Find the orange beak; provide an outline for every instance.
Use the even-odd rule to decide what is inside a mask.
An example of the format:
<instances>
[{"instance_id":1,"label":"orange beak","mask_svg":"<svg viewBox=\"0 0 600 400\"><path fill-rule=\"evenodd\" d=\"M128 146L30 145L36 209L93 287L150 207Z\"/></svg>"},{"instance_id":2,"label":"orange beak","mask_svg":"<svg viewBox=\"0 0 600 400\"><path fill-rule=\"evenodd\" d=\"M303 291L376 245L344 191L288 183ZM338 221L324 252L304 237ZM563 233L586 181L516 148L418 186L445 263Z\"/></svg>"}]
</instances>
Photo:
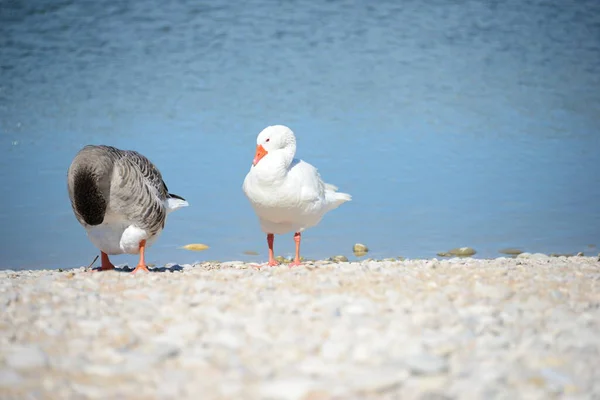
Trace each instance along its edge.
<instances>
[{"instance_id":1,"label":"orange beak","mask_svg":"<svg viewBox=\"0 0 600 400\"><path fill-rule=\"evenodd\" d=\"M264 156L268 154L268 153L264 148L262 145L257 145L255 156L253 160L253 165L255 166Z\"/></svg>"}]
</instances>

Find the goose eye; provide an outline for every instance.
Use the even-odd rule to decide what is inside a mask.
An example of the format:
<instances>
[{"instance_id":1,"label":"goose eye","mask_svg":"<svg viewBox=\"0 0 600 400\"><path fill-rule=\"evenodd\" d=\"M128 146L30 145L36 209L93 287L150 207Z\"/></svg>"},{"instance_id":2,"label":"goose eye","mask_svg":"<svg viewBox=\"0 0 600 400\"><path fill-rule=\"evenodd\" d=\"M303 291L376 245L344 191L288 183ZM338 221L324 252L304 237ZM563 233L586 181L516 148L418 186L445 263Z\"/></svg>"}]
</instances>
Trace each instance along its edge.
<instances>
[{"instance_id":1,"label":"goose eye","mask_svg":"<svg viewBox=\"0 0 600 400\"><path fill-rule=\"evenodd\" d=\"M270 138L266 139L266 142L269 142L270 140Z\"/></svg>"}]
</instances>

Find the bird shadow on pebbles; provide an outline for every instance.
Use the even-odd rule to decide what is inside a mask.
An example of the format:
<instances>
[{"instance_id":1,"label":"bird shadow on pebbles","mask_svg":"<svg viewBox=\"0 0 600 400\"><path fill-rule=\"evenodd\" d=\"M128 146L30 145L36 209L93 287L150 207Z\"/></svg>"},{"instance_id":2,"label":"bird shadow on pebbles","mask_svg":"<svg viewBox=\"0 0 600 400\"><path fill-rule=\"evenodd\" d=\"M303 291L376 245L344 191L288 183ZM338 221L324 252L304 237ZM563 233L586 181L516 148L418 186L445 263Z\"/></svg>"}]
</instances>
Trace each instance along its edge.
<instances>
[{"instance_id":1,"label":"bird shadow on pebbles","mask_svg":"<svg viewBox=\"0 0 600 400\"><path fill-rule=\"evenodd\" d=\"M150 272L173 272L182 271L185 269L181 266L176 264L174 265L173 265L162 267L149 268Z\"/></svg>"},{"instance_id":2,"label":"bird shadow on pebbles","mask_svg":"<svg viewBox=\"0 0 600 400\"><path fill-rule=\"evenodd\" d=\"M148 267L149 273L153 273L176 272L185 270L182 266L177 264L173 265L159 267ZM135 269L125 265L123 266L115 266L115 268L109 271L126 273L130 273ZM96 272L105 272L103 271L98 271L98 268L94 268L93 271Z\"/></svg>"}]
</instances>

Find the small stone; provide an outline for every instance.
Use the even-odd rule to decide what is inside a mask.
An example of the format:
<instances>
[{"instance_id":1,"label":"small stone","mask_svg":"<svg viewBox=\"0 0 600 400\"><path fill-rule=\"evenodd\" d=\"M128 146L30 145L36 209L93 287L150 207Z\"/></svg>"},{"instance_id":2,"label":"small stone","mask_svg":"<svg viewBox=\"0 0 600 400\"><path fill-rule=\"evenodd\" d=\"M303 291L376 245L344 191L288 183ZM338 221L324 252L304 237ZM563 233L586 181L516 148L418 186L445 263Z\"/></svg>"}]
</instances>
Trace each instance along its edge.
<instances>
[{"instance_id":1,"label":"small stone","mask_svg":"<svg viewBox=\"0 0 600 400\"><path fill-rule=\"evenodd\" d=\"M164 359L164 354L154 353L145 354L138 352L131 352L127 357L124 363L120 365L121 371L120 373L131 374L135 373L137 371L148 369Z\"/></svg>"},{"instance_id":2,"label":"small stone","mask_svg":"<svg viewBox=\"0 0 600 400\"><path fill-rule=\"evenodd\" d=\"M287 379L283 379L267 382L261 385L260 390L259 389L261 399L270 400L299 400L304 399L315 386L315 384L312 380L303 378L291 378Z\"/></svg>"},{"instance_id":3,"label":"small stone","mask_svg":"<svg viewBox=\"0 0 600 400\"><path fill-rule=\"evenodd\" d=\"M232 330L224 330L214 337L214 342L227 348L233 349L237 349L242 346L242 342L238 336L234 334Z\"/></svg>"},{"instance_id":4,"label":"small stone","mask_svg":"<svg viewBox=\"0 0 600 400\"><path fill-rule=\"evenodd\" d=\"M348 258L342 255L338 255L331 258L331 260L335 262L348 262Z\"/></svg>"},{"instance_id":5,"label":"small stone","mask_svg":"<svg viewBox=\"0 0 600 400\"><path fill-rule=\"evenodd\" d=\"M157 388L157 393L159 398L181 398L181 392L186 383L188 379L187 375L181 371L171 370L167 370L162 373L161 379Z\"/></svg>"},{"instance_id":6,"label":"small stone","mask_svg":"<svg viewBox=\"0 0 600 400\"><path fill-rule=\"evenodd\" d=\"M85 288L91 291L96 291L99 289L100 285L95 281L103 274L98 273L93 275L91 276L93 277L84 279L83 281Z\"/></svg>"},{"instance_id":7,"label":"small stone","mask_svg":"<svg viewBox=\"0 0 600 400\"><path fill-rule=\"evenodd\" d=\"M564 386L570 385L574 384L573 383L572 379L568 376L554 369L550 368L544 368L540 370L540 374L546 381L549 386L552 386L559 390L562 390Z\"/></svg>"},{"instance_id":8,"label":"small stone","mask_svg":"<svg viewBox=\"0 0 600 400\"><path fill-rule=\"evenodd\" d=\"M380 393L392 390L400 386L409 376L408 371L404 369L388 368L377 368L364 371L364 372L352 377L352 379L349 383L355 390L364 393Z\"/></svg>"},{"instance_id":9,"label":"small stone","mask_svg":"<svg viewBox=\"0 0 600 400\"><path fill-rule=\"evenodd\" d=\"M351 304L343 308L343 312L344 314L353 315L363 315L368 313L367 309L364 305L360 304Z\"/></svg>"},{"instance_id":10,"label":"small stone","mask_svg":"<svg viewBox=\"0 0 600 400\"><path fill-rule=\"evenodd\" d=\"M95 399L99 399L106 398L106 393L104 388L97 386L86 385L77 383L72 383L71 386L75 392L88 398Z\"/></svg>"},{"instance_id":11,"label":"small stone","mask_svg":"<svg viewBox=\"0 0 600 400\"><path fill-rule=\"evenodd\" d=\"M467 247L462 247L460 248L455 248L448 251L451 255L459 256L462 257L467 257L476 254L476 252L473 248Z\"/></svg>"},{"instance_id":12,"label":"small stone","mask_svg":"<svg viewBox=\"0 0 600 400\"><path fill-rule=\"evenodd\" d=\"M547 259L549 256L542 253L529 253L525 252L518 255L517 258L532 259Z\"/></svg>"},{"instance_id":13,"label":"small stone","mask_svg":"<svg viewBox=\"0 0 600 400\"><path fill-rule=\"evenodd\" d=\"M353 252L356 257L362 257L366 255L369 251L368 247L365 245L360 243L356 243L353 247Z\"/></svg>"},{"instance_id":14,"label":"small stone","mask_svg":"<svg viewBox=\"0 0 600 400\"><path fill-rule=\"evenodd\" d=\"M7 369L0 369L0 388L5 388L17 386L23 381L23 378L15 371Z\"/></svg>"},{"instance_id":15,"label":"small stone","mask_svg":"<svg viewBox=\"0 0 600 400\"><path fill-rule=\"evenodd\" d=\"M369 346L367 346L363 344L357 344L354 348L352 354L352 359L356 362L367 362L372 356L372 352Z\"/></svg>"},{"instance_id":16,"label":"small stone","mask_svg":"<svg viewBox=\"0 0 600 400\"><path fill-rule=\"evenodd\" d=\"M405 382L403 384L399 398L415 399L422 400L448 400L448 398L438 397L439 394L448 392L449 381L447 377L443 375L431 375L429 376L413 376ZM474 381L469 384L469 390L464 392L465 393L473 394L475 388ZM487 397L467 396L450 397L450 399L457 398L485 398Z\"/></svg>"},{"instance_id":17,"label":"small stone","mask_svg":"<svg viewBox=\"0 0 600 400\"><path fill-rule=\"evenodd\" d=\"M578 252L576 255L576 256L581 257L585 256L584 255L584 253L582 252Z\"/></svg>"},{"instance_id":18,"label":"small stone","mask_svg":"<svg viewBox=\"0 0 600 400\"><path fill-rule=\"evenodd\" d=\"M369 251L368 247L365 245L360 243L356 243L353 247L353 252L357 252L366 253Z\"/></svg>"},{"instance_id":19,"label":"small stone","mask_svg":"<svg viewBox=\"0 0 600 400\"><path fill-rule=\"evenodd\" d=\"M504 254L516 256L523 253L523 251L517 248L506 248L499 250L499 253Z\"/></svg>"},{"instance_id":20,"label":"small stone","mask_svg":"<svg viewBox=\"0 0 600 400\"><path fill-rule=\"evenodd\" d=\"M531 256L531 258L536 259L547 259L548 257L549 256L543 253L533 253ZM563 254L563 256L568 257L572 256L573 255L567 254Z\"/></svg>"},{"instance_id":21,"label":"small stone","mask_svg":"<svg viewBox=\"0 0 600 400\"><path fill-rule=\"evenodd\" d=\"M23 370L41 368L45 367L48 363L48 358L45 352L42 351L38 346L32 345L14 345L8 352L8 354L5 359L7 366L17 369Z\"/></svg>"},{"instance_id":22,"label":"small stone","mask_svg":"<svg viewBox=\"0 0 600 400\"><path fill-rule=\"evenodd\" d=\"M334 340L327 340L321 347L321 354L324 359L329 360L336 360L340 359L343 355L347 353L347 345L342 342Z\"/></svg>"},{"instance_id":23,"label":"small stone","mask_svg":"<svg viewBox=\"0 0 600 400\"><path fill-rule=\"evenodd\" d=\"M412 373L412 374L417 375L430 375L443 373L447 371L448 367L447 362L444 358L427 354L416 354L418 355L409 356L406 360L407 365Z\"/></svg>"},{"instance_id":24,"label":"small stone","mask_svg":"<svg viewBox=\"0 0 600 400\"><path fill-rule=\"evenodd\" d=\"M181 247L183 249L189 250L192 251L203 251L209 249L209 246L204 244L196 243L192 244L188 244Z\"/></svg>"},{"instance_id":25,"label":"small stone","mask_svg":"<svg viewBox=\"0 0 600 400\"><path fill-rule=\"evenodd\" d=\"M81 371L88 375L96 376L101 377L115 377L119 375L123 372L123 368L119 368L114 365L109 364L105 365L88 364L82 367Z\"/></svg>"},{"instance_id":26,"label":"small stone","mask_svg":"<svg viewBox=\"0 0 600 400\"><path fill-rule=\"evenodd\" d=\"M552 290L550 293L552 297L556 300L562 300L564 299L564 295L558 290Z\"/></svg>"},{"instance_id":27,"label":"small stone","mask_svg":"<svg viewBox=\"0 0 600 400\"><path fill-rule=\"evenodd\" d=\"M238 267L245 264L243 261L230 261L226 262L223 262L220 267L224 269L228 268L232 268L239 269ZM223 273L232 274L239 274L239 272L229 270Z\"/></svg>"},{"instance_id":28,"label":"small stone","mask_svg":"<svg viewBox=\"0 0 600 400\"><path fill-rule=\"evenodd\" d=\"M311 376L321 376L326 374L331 371L331 366L327 363L320 357L309 357L302 361L299 365L299 370L304 374Z\"/></svg>"},{"instance_id":29,"label":"small stone","mask_svg":"<svg viewBox=\"0 0 600 400\"><path fill-rule=\"evenodd\" d=\"M473 291L477 296L491 298L489 299L502 300L507 299L512 294L512 290L508 287L503 285L491 285L481 284L480 282L476 282L474 285Z\"/></svg>"},{"instance_id":30,"label":"small stone","mask_svg":"<svg viewBox=\"0 0 600 400\"><path fill-rule=\"evenodd\" d=\"M95 333L99 331L102 327L103 326L101 321L97 320L94 320L82 319L75 322L78 327L80 332L87 336Z\"/></svg>"}]
</instances>

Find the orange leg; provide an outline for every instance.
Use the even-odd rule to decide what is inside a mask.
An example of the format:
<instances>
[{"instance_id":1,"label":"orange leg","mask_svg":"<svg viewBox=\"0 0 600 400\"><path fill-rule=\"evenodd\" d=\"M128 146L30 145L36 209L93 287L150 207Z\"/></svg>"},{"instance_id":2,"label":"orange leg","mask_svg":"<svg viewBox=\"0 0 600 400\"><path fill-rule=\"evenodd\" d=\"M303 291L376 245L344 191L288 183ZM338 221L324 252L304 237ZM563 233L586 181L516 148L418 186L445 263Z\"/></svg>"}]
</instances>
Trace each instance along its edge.
<instances>
[{"instance_id":1,"label":"orange leg","mask_svg":"<svg viewBox=\"0 0 600 400\"><path fill-rule=\"evenodd\" d=\"M146 241L147 240L141 240L139 244L139 251L140 257L138 265L136 267L132 272L133 275L139 271L142 271L149 272L149 271L145 263L144 256Z\"/></svg>"},{"instance_id":2,"label":"orange leg","mask_svg":"<svg viewBox=\"0 0 600 400\"><path fill-rule=\"evenodd\" d=\"M276 266L280 263L276 261L274 257L273 245L274 241L274 234L269 234L267 235L267 239L269 250L269 261L267 265L272 266Z\"/></svg>"},{"instance_id":3,"label":"orange leg","mask_svg":"<svg viewBox=\"0 0 600 400\"><path fill-rule=\"evenodd\" d=\"M300 251L301 233L297 231L294 235L294 240L296 244L295 254L295 258L293 262L290 263L290 267L294 266L298 266L301 264L300 259Z\"/></svg>"},{"instance_id":4,"label":"orange leg","mask_svg":"<svg viewBox=\"0 0 600 400\"><path fill-rule=\"evenodd\" d=\"M107 254L103 252L101 252L101 266L93 271L100 271L113 270L115 267L110 261Z\"/></svg>"}]
</instances>

